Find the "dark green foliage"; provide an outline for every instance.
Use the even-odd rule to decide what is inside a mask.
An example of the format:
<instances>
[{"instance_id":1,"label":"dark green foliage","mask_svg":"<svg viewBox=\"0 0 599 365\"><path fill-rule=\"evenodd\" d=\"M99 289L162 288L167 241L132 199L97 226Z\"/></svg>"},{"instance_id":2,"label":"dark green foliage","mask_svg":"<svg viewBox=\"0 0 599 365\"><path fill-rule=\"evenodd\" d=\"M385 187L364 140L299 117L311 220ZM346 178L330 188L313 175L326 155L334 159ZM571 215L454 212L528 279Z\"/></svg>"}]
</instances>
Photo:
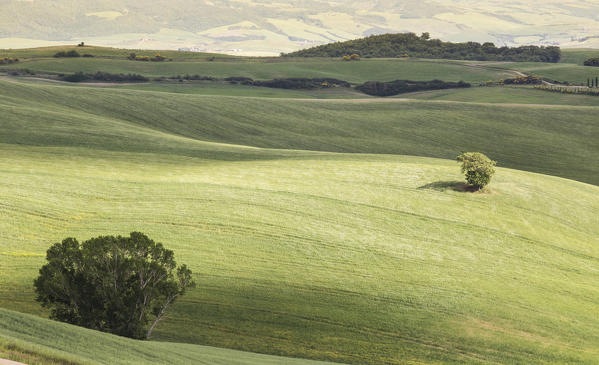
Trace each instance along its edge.
<instances>
[{"instance_id":1,"label":"dark green foliage","mask_svg":"<svg viewBox=\"0 0 599 365\"><path fill-rule=\"evenodd\" d=\"M134 232L128 237L103 236L91 239L80 244L75 238L67 238L60 243L56 243L48 249L46 258L48 263L41 268L39 277L34 281L37 299L45 307L52 308L51 317L57 320L105 332L138 339L149 338L154 327L164 316L166 309L171 304L190 287L194 285L190 270L184 265L177 267L173 251L164 248L161 243L157 243L141 233Z\"/></svg>"},{"instance_id":2,"label":"dark green foliage","mask_svg":"<svg viewBox=\"0 0 599 365\"><path fill-rule=\"evenodd\" d=\"M341 80L330 78L287 78L283 79L277 79L261 81L246 82L245 84L256 86L285 89L313 89L335 87L348 87L352 86L348 82Z\"/></svg>"},{"instance_id":3,"label":"dark green foliage","mask_svg":"<svg viewBox=\"0 0 599 365\"><path fill-rule=\"evenodd\" d=\"M462 81L458 82L447 82L439 80L423 81L395 80L396 81L384 82L370 81L356 87L356 89L369 95L378 96L391 96L411 92L430 90L436 90L454 88L467 88L471 86L470 84Z\"/></svg>"},{"instance_id":4,"label":"dark green foliage","mask_svg":"<svg viewBox=\"0 0 599 365\"><path fill-rule=\"evenodd\" d=\"M80 54L76 51L74 50L70 50L72 51L61 51L56 53L53 57L58 58L68 58L81 57Z\"/></svg>"},{"instance_id":5,"label":"dark green foliage","mask_svg":"<svg viewBox=\"0 0 599 365\"><path fill-rule=\"evenodd\" d=\"M150 80L146 77L138 74L113 74L99 71L94 74L90 74L81 72L78 72L74 74L63 76L62 79L63 81L72 82L95 81L116 82L146 82Z\"/></svg>"},{"instance_id":6,"label":"dark green foliage","mask_svg":"<svg viewBox=\"0 0 599 365\"><path fill-rule=\"evenodd\" d=\"M457 157L457 161L462 163L461 170L465 174L467 182L473 186L475 190L479 190L490 183L491 179L495 172L496 161L491 160L484 154L476 152L468 152L462 154Z\"/></svg>"},{"instance_id":7,"label":"dark green foliage","mask_svg":"<svg viewBox=\"0 0 599 365\"><path fill-rule=\"evenodd\" d=\"M524 46L515 48L503 47L497 47L492 43L486 43L482 44L475 42L458 43L444 42L437 39L430 39L428 32L419 37L413 33L402 33L400 34L392 34L376 35L364 38L343 42L337 42L293 52L283 55L289 57L342 57L353 53L358 54L363 58L392 58L408 56L412 57L469 60L519 61L536 62L559 62L561 55L560 47L548 46L550 47Z\"/></svg>"},{"instance_id":8,"label":"dark green foliage","mask_svg":"<svg viewBox=\"0 0 599 365\"><path fill-rule=\"evenodd\" d=\"M94 55L90 54L85 54L81 56L87 58L91 58L95 57Z\"/></svg>"},{"instance_id":9,"label":"dark green foliage","mask_svg":"<svg viewBox=\"0 0 599 365\"><path fill-rule=\"evenodd\" d=\"M234 76L236 77L228 77L224 79L226 81L235 84L241 83L244 84L252 83L253 81L253 79L248 77L240 77Z\"/></svg>"},{"instance_id":10,"label":"dark green foliage","mask_svg":"<svg viewBox=\"0 0 599 365\"><path fill-rule=\"evenodd\" d=\"M592 66L599 67L599 57L593 57L595 58L590 58L584 61L584 66Z\"/></svg>"}]
</instances>

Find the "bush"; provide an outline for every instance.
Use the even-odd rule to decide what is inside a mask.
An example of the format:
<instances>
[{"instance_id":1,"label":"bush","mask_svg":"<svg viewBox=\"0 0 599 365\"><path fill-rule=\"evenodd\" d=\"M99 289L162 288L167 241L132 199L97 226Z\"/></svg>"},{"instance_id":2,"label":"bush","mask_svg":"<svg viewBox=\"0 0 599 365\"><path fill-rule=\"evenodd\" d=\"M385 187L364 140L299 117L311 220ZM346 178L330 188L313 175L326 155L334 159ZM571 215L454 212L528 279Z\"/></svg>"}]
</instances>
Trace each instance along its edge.
<instances>
[{"instance_id":1,"label":"bush","mask_svg":"<svg viewBox=\"0 0 599 365\"><path fill-rule=\"evenodd\" d=\"M465 175L466 181L474 187L478 191L490 183L491 179L495 172L496 161L491 160L484 154L476 152L466 152L457 157L457 161L462 163L461 170Z\"/></svg>"},{"instance_id":2,"label":"bush","mask_svg":"<svg viewBox=\"0 0 599 365\"><path fill-rule=\"evenodd\" d=\"M161 54L157 54L149 60L152 60L150 61L157 62L161 62L165 60L167 58L160 55Z\"/></svg>"},{"instance_id":3,"label":"bush","mask_svg":"<svg viewBox=\"0 0 599 365\"><path fill-rule=\"evenodd\" d=\"M514 78L506 79L502 80L501 84L510 85L539 85L543 84L543 79L540 77L528 75L526 76L518 76Z\"/></svg>"},{"instance_id":4,"label":"bush","mask_svg":"<svg viewBox=\"0 0 599 365\"><path fill-rule=\"evenodd\" d=\"M57 52L54 56L55 58L72 57L80 57L80 55L77 51L73 50L67 52L63 51Z\"/></svg>"},{"instance_id":5,"label":"bush","mask_svg":"<svg viewBox=\"0 0 599 365\"><path fill-rule=\"evenodd\" d=\"M19 60L18 58L14 58L10 57L8 58L0 58L0 65L5 64L11 64L19 62Z\"/></svg>"},{"instance_id":6,"label":"bush","mask_svg":"<svg viewBox=\"0 0 599 365\"><path fill-rule=\"evenodd\" d=\"M89 54L85 54L81 57L90 58L92 58L96 56Z\"/></svg>"},{"instance_id":7,"label":"bush","mask_svg":"<svg viewBox=\"0 0 599 365\"><path fill-rule=\"evenodd\" d=\"M425 81L396 80L389 82L384 82L370 81L356 87L356 89L366 94L374 96L391 96L411 92L430 90L436 90L454 88L466 88L471 87L471 85L462 81L458 82L447 82L439 80Z\"/></svg>"},{"instance_id":8,"label":"bush","mask_svg":"<svg viewBox=\"0 0 599 365\"><path fill-rule=\"evenodd\" d=\"M45 307L51 308L51 318L92 329L138 339L149 338L155 325L163 318L168 307L190 287L194 285L191 271L184 265L177 267L174 258L174 253L141 233L134 232L128 237L104 236L90 239L80 244L75 238L68 238L51 246L46 255L47 264L40 269L39 276L34 282L37 299Z\"/></svg>"},{"instance_id":9,"label":"bush","mask_svg":"<svg viewBox=\"0 0 599 365\"><path fill-rule=\"evenodd\" d=\"M584 66L592 66L599 67L599 58L597 57L593 58L591 58L584 61Z\"/></svg>"}]
</instances>

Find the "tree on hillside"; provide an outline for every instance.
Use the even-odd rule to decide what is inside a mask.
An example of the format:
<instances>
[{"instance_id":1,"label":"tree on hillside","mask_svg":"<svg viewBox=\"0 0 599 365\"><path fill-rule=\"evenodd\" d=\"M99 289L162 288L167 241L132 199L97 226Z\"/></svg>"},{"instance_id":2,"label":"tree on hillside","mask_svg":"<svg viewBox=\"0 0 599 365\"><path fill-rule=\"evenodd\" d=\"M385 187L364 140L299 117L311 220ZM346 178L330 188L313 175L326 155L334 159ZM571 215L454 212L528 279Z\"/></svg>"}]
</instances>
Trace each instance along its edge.
<instances>
[{"instance_id":1,"label":"tree on hillside","mask_svg":"<svg viewBox=\"0 0 599 365\"><path fill-rule=\"evenodd\" d=\"M491 160L484 154L476 152L469 152L461 154L457 157L457 161L462 163L461 169L465 176L468 183L472 185L475 189L477 191L481 189L490 183L491 179L495 172L496 161Z\"/></svg>"},{"instance_id":2,"label":"tree on hillside","mask_svg":"<svg viewBox=\"0 0 599 365\"><path fill-rule=\"evenodd\" d=\"M47 264L40 269L40 275L34 282L38 300L45 307L51 308L51 318L61 321L93 329L138 339L149 338L156 324L164 318L167 308L190 287L194 286L191 271L184 265L177 267L173 251L164 248L162 244L155 242L142 233L134 232L128 237L102 236L85 241L81 245L75 238L68 238L59 243L53 244L47 251Z\"/></svg>"}]
</instances>

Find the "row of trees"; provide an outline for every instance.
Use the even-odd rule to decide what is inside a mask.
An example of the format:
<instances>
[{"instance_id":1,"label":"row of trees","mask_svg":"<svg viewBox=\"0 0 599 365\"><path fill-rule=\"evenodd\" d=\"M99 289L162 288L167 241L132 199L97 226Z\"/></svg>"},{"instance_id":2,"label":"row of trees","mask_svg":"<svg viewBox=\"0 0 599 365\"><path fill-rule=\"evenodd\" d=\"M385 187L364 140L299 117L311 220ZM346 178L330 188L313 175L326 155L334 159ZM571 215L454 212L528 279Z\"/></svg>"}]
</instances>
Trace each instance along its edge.
<instances>
[{"instance_id":1,"label":"row of trees","mask_svg":"<svg viewBox=\"0 0 599 365\"><path fill-rule=\"evenodd\" d=\"M582 95L599 96L599 89L595 88L577 87L568 87L549 85L544 85L542 86L535 86L535 89L551 92L559 93L563 94Z\"/></svg>"},{"instance_id":2,"label":"row of trees","mask_svg":"<svg viewBox=\"0 0 599 365\"><path fill-rule=\"evenodd\" d=\"M370 81L356 87L356 89L369 95L378 96L391 96L403 93L431 90L437 90L453 88L466 88L471 87L471 84L462 81L458 82L447 82L439 80L425 81L396 80L394 81L386 82Z\"/></svg>"},{"instance_id":3,"label":"row of trees","mask_svg":"<svg viewBox=\"0 0 599 365\"><path fill-rule=\"evenodd\" d=\"M587 81L587 87L590 88L599 88L599 77L594 77L596 78L588 78Z\"/></svg>"},{"instance_id":4,"label":"row of trees","mask_svg":"<svg viewBox=\"0 0 599 365\"><path fill-rule=\"evenodd\" d=\"M332 43L281 55L285 57L342 57L346 55L356 54L363 58L380 58L385 57L392 58L409 56L410 57L473 60L516 61L541 62L559 62L561 55L560 47L546 46L497 47L489 42L482 44L475 42L458 43L444 42L437 39L430 39L429 33L423 33L420 37L413 33L396 34L373 35L369 37L342 42Z\"/></svg>"},{"instance_id":5,"label":"row of trees","mask_svg":"<svg viewBox=\"0 0 599 365\"><path fill-rule=\"evenodd\" d=\"M127 59L137 61L144 61L149 62L147 61L157 62L161 62L166 60L166 57L163 56L159 54L154 55L153 57L147 56L139 56L134 53L130 53L130 54L127 58Z\"/></svg>"},{"instance_id":6,"label":"row of trees","mask_svg":"<svg viewBox=\"0 0 599 365\"><path fill-rule=\"evenodd\" d=\"M82 55L78 52L74 50L70 50L72 51L60 51L56 53L53 57L58 58L73 58L82 57L91 58L95 56L91 54L84 54Z\"/></svg>"},{"instance_id":7,"label":"row of trees","mask_svg":"<svg viewBox=\"0 0 599 365\"><path fill-rule=\"evenodd\" d=\"M146 82L150 80L146 77L138 74L113 74L99 71L95 73L87 73L79 72L70 75L66 75L61 78L63 81L72 82L97 81L114 82Z\"/></svg>"}]
</instances>

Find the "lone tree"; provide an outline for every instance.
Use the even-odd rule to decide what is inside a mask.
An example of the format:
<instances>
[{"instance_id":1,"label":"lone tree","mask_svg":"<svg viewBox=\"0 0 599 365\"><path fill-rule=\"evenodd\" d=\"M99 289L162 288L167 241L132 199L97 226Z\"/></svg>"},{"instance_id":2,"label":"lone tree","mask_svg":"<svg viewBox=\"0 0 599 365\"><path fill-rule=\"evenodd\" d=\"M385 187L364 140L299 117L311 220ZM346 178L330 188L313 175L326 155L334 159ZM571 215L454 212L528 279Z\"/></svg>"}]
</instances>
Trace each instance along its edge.
<instances>
[{"instance_id":1,"label":"lone tree","mask_svg":"<svg viewBox=\"0 0 599 365\"><path fill-rule=\"evenodd\" d=\"M457 157L457 161L462 163L461 170L465 174L467 182L472 185L475 189L477 191L489 184L492 176L494 175L496 162L490 159L484 154L476 152L468 152L462 154Z\"/></svg>"},{"instance_id":2,"label":"lone tree","mask_svg":"<svg viewBox=\"0 0 599 365\"><path fill-rule=\"evenodd\" d=\"M190 287L194 286L191 271L184 265L177 267L173 251L164 248L162 244L155 242L142 233L134 232L128 237L102 236L85 241L81 245L75 238L68 238L59 243L55 243L48 249L46 258L48 263L41 268L39 277L34 281L37 299L45 307L52 308L51 318L61 321L93 329L138 339L149 338L156 324L164 318L167 308Z\"/></svg>"}]
</instances>

